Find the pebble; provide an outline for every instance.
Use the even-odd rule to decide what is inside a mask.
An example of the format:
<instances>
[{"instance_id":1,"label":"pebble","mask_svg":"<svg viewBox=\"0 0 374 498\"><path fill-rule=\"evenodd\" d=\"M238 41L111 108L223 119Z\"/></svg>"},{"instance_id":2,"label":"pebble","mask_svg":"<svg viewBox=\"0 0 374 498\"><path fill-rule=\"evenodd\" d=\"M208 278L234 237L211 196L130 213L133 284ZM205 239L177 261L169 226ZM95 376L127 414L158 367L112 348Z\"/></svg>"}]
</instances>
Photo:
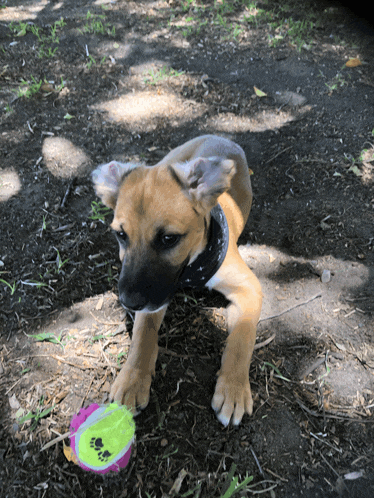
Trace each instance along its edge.
<instances>
[{"instance_id":1,"label":"pebble","mask_svg":"<svg viewBox=\"0 0 374 498\"><path fill-rule=\"evenodd\" d=\"M326 283L330 282L331 278L331 273L330 271L325 269L325 270L322 271L321 278L322 283Z\"/></svg>"}]
</instances>

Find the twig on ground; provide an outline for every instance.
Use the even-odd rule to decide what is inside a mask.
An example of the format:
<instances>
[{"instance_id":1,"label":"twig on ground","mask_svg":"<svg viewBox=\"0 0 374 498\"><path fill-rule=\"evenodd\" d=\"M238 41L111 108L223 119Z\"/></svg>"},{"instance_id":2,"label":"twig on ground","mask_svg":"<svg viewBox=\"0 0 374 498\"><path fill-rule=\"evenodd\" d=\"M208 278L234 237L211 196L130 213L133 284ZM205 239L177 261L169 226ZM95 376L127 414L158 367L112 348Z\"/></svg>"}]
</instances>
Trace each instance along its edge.
<instances>
[{"instance_id":1,"label":"twig on ground","mask_svg":"<svg viewBox=\"0 0 374 498\"><path fill-rule=\"evenodd\" d=\"M263 347L264 347L274 340L276 336L276 334L273 334L273 335L264 341L260 343L256 344L255 343L254 350L257 350Z\"/></svg>"},{"instance_id":2,"label":"twig on ground","mask_svg":"<svg viewBox=\"0 0 374 498\"><path fill-rule=\"evenodd\" d=\"M344 355L343 354L338 352L328 351L329 352L325 353L323 357L317 359L312 365L308 367L300 374L299 379L301 380L308 376L310 374L326 361L326 354L335 358L339 360L343 360L344 359Z\"/></svg>"},{"instance_id":3,"label":"twig on ground","mask_svg":"<svg viewBox=\"0 0 374 498\"><path fill-rule=\"evenodd\" d=\"M122 324L122 320L121 322L105 322L99 319L90 311L91 316L99 323L103 325L116 326L120 326L118 325Z\"/></svg>"},{"instance_id":4,"label":"twig on ground","mask_svg":"<svg viewBox=\"0 0 374 498\"><path fill-rule=\"evenodd\" d=\"M62 435L49 442L42 447L40 451L41 452L45 450L63 440L70 436L70 431Z\"/></svg>"},{"instance_id":5,"label":"twig on ground","mask_svg":"<svg viewBox=\"0 0 374 498\"><path fill-rule=\"evenodd\" d=\"M338 452L338 453L342 453L342 449L338 448L337 448L331 444L327 441L325 441L313 433L311 432L309 432L310 435L322 443L326 445L332 449Z\"/></svg>"},{"instance_id":6,"label":"twig on ground","mask_svg":"<svg viewBox=\"0 0 374 498\"><path fill-rule=\"evenodd\" d=\"M23 380L24 377L20 377L22 378L18 379L19 380L15 382L5 393L6 396L20 381L21 383L21 380Z\"/></svg>"},{"instance_id":7,"label":"twig on ground","mask_svg":"<svg viewBox=\"0 0 374 498\"><path fill-rule=\"evenodd\" d=\"M83 407L83 405L87 397L92 385L96 375L96 372L92 375L90 383L83 398L81 403L81 407Z\"/></svg>"},{"instance_id":8,"label":"twig on ground","mask_svg":"<svg viewBox=\"0 0 374 498\"><path fill-rule=\"evenodd\" d=\"M326 412L325 417L328 418L338 420L353 422L362 423L374 423L374 421L372 418L368 419L338 415L334 415ZM310 415L317 418L323 418L323 415L313 410L311 410L306 406L295 396L295 400L302 409Z\"/></svg>"},{"instance_id":9,"label":"twig on ground","mask_svg":"<svg viewBox=\"0 0 374 498\"><path fill-rule=\"evenodd\" d=\"M286 148L276 154L269 159L265 164L267 164L274 160L276 158L280 155L282 154L293 147L294 146L290 146Z\"/></svg>"},{"instance_id":10,"label":"twig on ground","mask_svg":"<svg viewBox=\"0 0 374 498\"><path fill-rule=\"evenodd\" d=\"M324 456L321 451L320 454L322 458L328 466L333 472L337 477L341 477L340 476L336 470L335 470Z\"/></svg>"},{"instance_id":11,"label":"twig on ground","mask_svg":"<svg viewBox=\"0 0 374 498\"><path fill-rule=\"evenodd\" d=\"M259 470L260 474L263 478L264 479L266 479L266 477L264 473L256 455L252 447L253 446L250 446L250 450L257 466Z\"/></svg>"},{"instance_id":12,"label":"twig on ground","mask_svg":"<svg viewBox=\"0 0 374 498\"><path fill-rule=\"evenodd\" d=\"M289 482L289 480L280 476L271 470L267 468L264 467L264 470L270 474L274 477L282 481L283 482Z\"/></svg>"},{"instance_id":13,"label":"twig on ground","mask_svg":"<svg viewBox=\"0 0 374 498\"><path fill-rule=\"evenodd\" d=\"M299 303L284 310L277 314L272 315L268 317L263 318L259 320L259 323L263 321L268 320L279 317L286 313L291 311L296 308L307 304L316 299L317 298L321 297L322 295L323 294L319 293L317 294L311 298L303 302Z\"/></svg>"},{"instance_id":14,"label":"twig on ground","mask_svg":"<svg viewBox=\"0 0 374 498\"><path fill-rule=\"evenodd\" d=\"M69 365L73 367L78 368L82 370L91 369L97 369L97 366L85 365L86 366L79 365L64 359L64 358L61 357L56 355L51 355L51 357L61 362Z\"/></svg>"},{"instance_id":15,"label":"twig on ground","mask_svg":"<svg viewBox=\"0 0 374 498\"><path fill-rule=\"evenodd\" d=\"M71 188L74 182L74 179L69 182L69 183L64 196L60 204L60 208L66 207L65 206L65 205L67 198L68 197L71 190Z\"/></svg>"}]
</instances>

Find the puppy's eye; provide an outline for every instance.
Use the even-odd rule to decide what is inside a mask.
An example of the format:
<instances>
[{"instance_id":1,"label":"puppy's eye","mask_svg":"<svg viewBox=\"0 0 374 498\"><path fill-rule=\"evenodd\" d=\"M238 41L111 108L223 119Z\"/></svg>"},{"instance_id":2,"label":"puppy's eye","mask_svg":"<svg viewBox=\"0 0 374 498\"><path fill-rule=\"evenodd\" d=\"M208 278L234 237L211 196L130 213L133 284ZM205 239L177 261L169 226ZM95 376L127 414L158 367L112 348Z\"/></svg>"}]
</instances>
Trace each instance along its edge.
<instances>
[{"instance_id":1,"label":"puppy's eye","mask_svg":"<svg viewBox=\"0 0 374 498\"><path fill-rule=\"evenodd\" d=\"M122 244L126 244L128 241L128 237L125 231L118 232L116 231L115 233L118 241Z\"/></svg>"},{"instance_id":2,"label":"puppy's eye","mask_svg":"<svg viewBox=\"0 0 374 498\"><path fill-rule=\"evenodd\" d=\"M163 249L170 249L177 245L181 239L181 235L177 234L163 234L160 239L161 244Z\"/></svg>"}]
</instances>

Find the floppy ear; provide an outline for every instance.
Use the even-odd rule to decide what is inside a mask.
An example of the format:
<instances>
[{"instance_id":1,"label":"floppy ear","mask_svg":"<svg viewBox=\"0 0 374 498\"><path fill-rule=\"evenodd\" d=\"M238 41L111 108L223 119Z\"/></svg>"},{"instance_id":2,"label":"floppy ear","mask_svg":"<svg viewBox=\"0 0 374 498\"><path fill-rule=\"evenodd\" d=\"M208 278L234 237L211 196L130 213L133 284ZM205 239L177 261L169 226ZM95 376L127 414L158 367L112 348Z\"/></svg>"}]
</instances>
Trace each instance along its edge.
<instances>
[{"instance_id":1,"label":"floppy ear","mask_svg":"<svg viewBox=\"0 0 374 498\"><path fill-rule=\"evenodd\" d=\"M234 176L236 170L234 161L217 157L210 157L208 158L198 158L183 164L174 165L173 168L180 181L184 186L190 199L201 204L204 210L209 210L216 204L218 197L230 187L232 177Z\"/></svg>"},{"instance_id":2,"label":"floppy ear","mask_svg":"<svg viewBox=\"0 0 374 498\"><path fill-rule=\"evenodd\" d=\"M100 166L92 172L92 178L96 193L98 196L107 207L114 209L116 204L119 188L126 173L138 165L131 163L121 163L114 161Z\"/></svg>"}]
</instances>

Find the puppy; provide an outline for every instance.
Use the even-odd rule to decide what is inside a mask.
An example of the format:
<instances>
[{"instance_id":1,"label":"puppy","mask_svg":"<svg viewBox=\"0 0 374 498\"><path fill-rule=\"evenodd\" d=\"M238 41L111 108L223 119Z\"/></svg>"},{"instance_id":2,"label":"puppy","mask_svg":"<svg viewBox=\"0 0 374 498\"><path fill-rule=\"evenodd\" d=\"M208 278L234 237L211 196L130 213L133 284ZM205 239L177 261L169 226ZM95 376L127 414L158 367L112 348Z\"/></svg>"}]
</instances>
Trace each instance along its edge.
<instances>
[{"instance_id":1,"label":"puppy","mask_svg":"<svg viewBox=\"0 0 374 498\"><path fill-rule=\"evenodd\" d=\"M256 336L256 327L261 313L262 295L259 282L238 253L237 242L250 212L252 195L249 170L244 152L238 145L222 137L207 135L196 138L173 150L153 167L134 164L113 162L101 166L92 173L96 192L104 204L114 210L113 229L119 243L119 253L122 265L119 281L119 299L124 308L135 313L132 341L128 357L112 387L111 398L132 408L134 414L147 406L158 352L158 332L168 305L176 291L184 287L205 287L219 291L230 301L228 308L228 324L229 334L223 355L212 404L220 422L226 427L230 421L237 426L245 413L251 415L253 406L249 377L249 369Z\"/></svg>"}]
</instances>

